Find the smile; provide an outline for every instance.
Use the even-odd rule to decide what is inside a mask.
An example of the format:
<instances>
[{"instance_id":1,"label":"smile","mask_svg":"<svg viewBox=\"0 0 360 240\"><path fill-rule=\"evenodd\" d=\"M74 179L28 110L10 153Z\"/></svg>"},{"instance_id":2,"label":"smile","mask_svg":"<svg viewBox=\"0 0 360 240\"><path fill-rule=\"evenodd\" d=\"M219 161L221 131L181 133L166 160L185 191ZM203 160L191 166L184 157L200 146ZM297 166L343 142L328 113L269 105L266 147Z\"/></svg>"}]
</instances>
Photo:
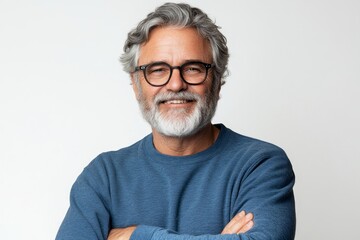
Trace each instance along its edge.
<instances>
[{"instance_id":1,"label":"smile","mask_svg":"<svg viewBox=\"0 0 360 240\"><path fill-rule=\"evenodd\" d=\"M177 99L173 99L171 100L163 101L160 103L167 104L183 104L191 102L193 102L193 100Z\"/></svg>"}]
</instances>

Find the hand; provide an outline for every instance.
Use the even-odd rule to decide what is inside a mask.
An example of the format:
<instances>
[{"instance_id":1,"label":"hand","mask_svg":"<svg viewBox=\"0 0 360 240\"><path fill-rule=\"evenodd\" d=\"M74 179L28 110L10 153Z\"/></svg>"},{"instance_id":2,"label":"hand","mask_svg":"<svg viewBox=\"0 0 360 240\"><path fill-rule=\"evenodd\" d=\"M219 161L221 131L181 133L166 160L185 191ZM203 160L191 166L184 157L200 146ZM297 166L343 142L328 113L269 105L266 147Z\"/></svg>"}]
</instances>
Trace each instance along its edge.
<instances>
[{"instance_id":1,"label":"hand","mask_svg":"<svg viewBox=\"0 0 360 240\"><path fill-rule=\"evenodd\" d=\"M136 228L136 226L129 226L131 227L122 228L118 228L112 229L109 233L107 240L129 240L130 238L130 237Z\"/></svg>"},{"instance_id":2,"label":"hand","mask_svg":"<svg viewBox=\"0 0 360 240\"><path fill-rule=\"evenodd\" d=\"M244 233L251 229L254 223L253 220L253 214L251 213L245 214L245 211L241 211L240 213L236 214L232 220L226 225L221 234L237 234Z\"/></svg>"}]
</instances>

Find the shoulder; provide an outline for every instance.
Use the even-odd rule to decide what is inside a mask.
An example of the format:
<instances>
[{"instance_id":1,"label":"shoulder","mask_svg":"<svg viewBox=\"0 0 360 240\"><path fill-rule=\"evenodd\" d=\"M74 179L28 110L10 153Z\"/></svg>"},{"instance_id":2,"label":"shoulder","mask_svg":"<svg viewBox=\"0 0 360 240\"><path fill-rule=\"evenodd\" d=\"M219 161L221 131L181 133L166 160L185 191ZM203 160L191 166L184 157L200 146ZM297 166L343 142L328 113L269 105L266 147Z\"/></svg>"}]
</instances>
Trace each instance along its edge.
<instances>
[{"instance_id":1,"label":"shoulder","mask_svg":"<svg viewBox=\"0 0 360 240\"><path fill-rule=\"evenodd\" d=\"M224 132L223 136L224 140L223 146L228 150L233 151L240 152L247 155L265 155L269 156L274 155L286 155L284 150L280 147L272 143L252 137L247 136L236 132L222 125L221 127Z\"/></svg>"},{"instance_id":2,"label":"shoulder","mask_svg":"<svg viewBox=\"0 0 360 240\"><path fill-rule=\"evenodd\" d=\"M111 151L102 152L91 161L84 169L82 175L102 178L104 177L115 176L117 171L119 172L124 171L134 166L139 159L139 155L143 146L149 140L150 134L142 139L135 143L131 145L117 150Z\"/></svg>"},{"instance_id":3,"label":"shoulder","mask_svg":"<svg viewBox=\"0 0 360 240\"><path fill-rule=\"evenodd\" d=\"M291 162L286 153L282 148L272 143L239 134L229 129L227 129L230 141L227 141L226 154L235 168L233 169L238 172L242 179L246 179L252 182L260 184L260 182L269 181L276 182L280 185L282 184L291 186L294 184L295 176Z\"/></svg>"},{"instance_id":4,"label":"shoulder","mask_svg":"<svg viewBox=\"0 0 360 240\"><path fill-rule=\"evenodd\" d=\"M236 132L222 125L223 138L220 151L223 156L226 156L226 159L231 163L238 166L243 171L252 171L255 169L261 169L265 171L272 169L286 169L290 172L292 172L292 166L290 161L285 151L280 147L272 143L255 138L243 135Z\"/></svg>"}]
</instances>

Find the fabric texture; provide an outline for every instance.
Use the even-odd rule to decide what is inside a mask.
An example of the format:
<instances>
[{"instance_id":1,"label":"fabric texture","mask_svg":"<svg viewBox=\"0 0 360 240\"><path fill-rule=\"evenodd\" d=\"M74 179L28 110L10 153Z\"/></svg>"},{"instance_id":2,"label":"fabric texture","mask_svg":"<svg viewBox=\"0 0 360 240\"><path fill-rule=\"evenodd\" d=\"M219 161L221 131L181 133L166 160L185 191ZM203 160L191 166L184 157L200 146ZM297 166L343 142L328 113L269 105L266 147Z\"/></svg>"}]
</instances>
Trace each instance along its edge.
<instances>
[{"instance_id":1,"label":"fabric texture","mask_svg":"<svg viewBox=\"0 0 360 240\"><path fill-rule=\"evenodd\" d=\"M88 165L77 179L72 188L70 196L70 206L56 237L57 240L75 239L79 240L106 239L110 229L135 225L138 226L130 238L134 240L160 240L164 239L183 240L269 239L284 240L294 239L295 231L295 207L293 189L295 179L291 164L284 151L275 145L241 135L219 123L220 133L215 143L208 149L193 155L180 157L163 155L154 148L151 134L133 145L119 150L101 154ZM220 235L222 228L241 210L254 213L254 227L245 234Z\"/></svg>"}]
</instances>

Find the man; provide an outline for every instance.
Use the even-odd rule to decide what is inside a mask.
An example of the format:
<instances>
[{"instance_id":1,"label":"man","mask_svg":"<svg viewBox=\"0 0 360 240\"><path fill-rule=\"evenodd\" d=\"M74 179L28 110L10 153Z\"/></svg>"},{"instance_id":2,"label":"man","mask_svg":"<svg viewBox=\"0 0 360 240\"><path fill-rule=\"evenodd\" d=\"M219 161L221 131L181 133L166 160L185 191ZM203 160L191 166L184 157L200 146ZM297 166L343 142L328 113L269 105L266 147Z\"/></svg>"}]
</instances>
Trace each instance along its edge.
<instances>
[{"instance_id":1,"label":"man","mask_svg":"<svg viewBox=\"0 0 360 240\"><path fill-rule=\"evenodd\" d=\"M220 90L227 72L228 52L225 38L214 23L201 10L185 4L166 3L158 8L129 33L121 60L125 70L130 74L134 92L144 117L151 125L152 133L133 145L116 151L101 154L85 168L74 184L71 193L70 207L57 235L57 239L107 239L112 240L127 239L140 240L155 239L197 240L206 239L293 239L295 231L295 212L293 192L294 176L291 165L285 153L274 145L237 134L221 124L213 125L211 120L215 112Z\"/></svg>"}]
</instances>

